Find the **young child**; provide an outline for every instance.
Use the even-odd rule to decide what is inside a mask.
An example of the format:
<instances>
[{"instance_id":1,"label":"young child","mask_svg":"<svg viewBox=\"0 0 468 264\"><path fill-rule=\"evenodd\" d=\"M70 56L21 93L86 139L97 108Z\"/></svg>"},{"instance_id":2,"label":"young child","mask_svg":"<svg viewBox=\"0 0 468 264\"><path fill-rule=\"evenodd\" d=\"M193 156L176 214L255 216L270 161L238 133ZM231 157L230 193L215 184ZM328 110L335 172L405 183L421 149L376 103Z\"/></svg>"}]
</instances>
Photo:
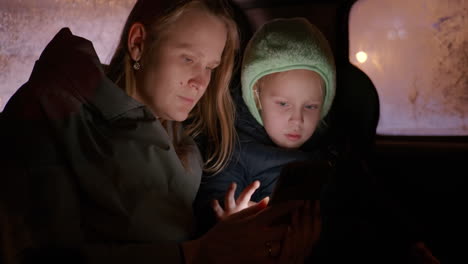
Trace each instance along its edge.
<instances>
[{"instance_id":1,"label":"young child","mask_svg":"<svg viewBox=\"0 0 468 264\"><path fill-rule=\"evenodd\" d=\"M320 31L304 18L293 18L291 19L275 19L263 25L254 35L247 45L244 55L241 76L241 87L234 92L237 109L236 127L239 138L230 163L226 168L216 175L204 175L195 203L195 211L202 234L214 223L213 208L217 219L221 219L269 196L272 192L276 181L283 166L291 162L315 158L320 155L311 141L312 135L322 126L321 122L330 109L335 93L335 68L333 56L327 41Z\"/></svg>"},{"instance_id":2,"label":"young child","mask_svg":"<svg viewBox=\"0 0 468 264\"><path fill-rule=\"evenodd\" d=\"M329 111L335 94L335 66L331 50L326 40L319 30L303 18L273 20L263 25L253 36L245 50L241 75L241 88L235 90L237 113L236 127L239 138L231 162L217 175L204 175L195 203L195 212L198 223L198 235L207 231L214 223L257 202L270 196L281 171L286 165L298 161L329 158L329 153L316 145L323 139L322 130L324 126L322 121ZM409 241L407 232L398 228L402 226L393 221L394 217L385 205L379 204L380 199L376 189L356 175L362 173L357 162L348 161L343 163L338 160L335 174L320 197L320 212L323 224L320 233L321 242L317 244L311 263L339 263L355 260L361 263L403 263L428 263L435 264L440 263L420 240Z\"/></svg>"}]
</instances>

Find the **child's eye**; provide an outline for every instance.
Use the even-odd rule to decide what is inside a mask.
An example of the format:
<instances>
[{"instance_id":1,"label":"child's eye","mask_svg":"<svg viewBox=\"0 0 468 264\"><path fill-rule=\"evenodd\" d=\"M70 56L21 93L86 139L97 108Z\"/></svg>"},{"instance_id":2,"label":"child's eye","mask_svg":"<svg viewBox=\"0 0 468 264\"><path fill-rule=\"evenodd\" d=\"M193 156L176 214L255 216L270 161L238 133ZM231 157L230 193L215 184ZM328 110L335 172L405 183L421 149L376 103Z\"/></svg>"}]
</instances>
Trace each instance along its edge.
<instances>
[{"instance_id":1,"label":"child's eye","mask_svg":"<svg viewBox=\"0 0 468 264\"><path fill-rule=\"evenodd\" d=\"M193 59L192 59L188 57L184 56L183 59L185 62L189 63L193 62Z\"/></svg>"},{"instance_id":2,"label":"child's eye","mask_svg":"<svg viewBox=\"0 0 468 264\"><path fill-rule=\"evenodd\" d=\"M318 109L318 105L314 104L310 105L306 105L305 108L310 110L317 109Z\"/></svg>"}]
</instances>

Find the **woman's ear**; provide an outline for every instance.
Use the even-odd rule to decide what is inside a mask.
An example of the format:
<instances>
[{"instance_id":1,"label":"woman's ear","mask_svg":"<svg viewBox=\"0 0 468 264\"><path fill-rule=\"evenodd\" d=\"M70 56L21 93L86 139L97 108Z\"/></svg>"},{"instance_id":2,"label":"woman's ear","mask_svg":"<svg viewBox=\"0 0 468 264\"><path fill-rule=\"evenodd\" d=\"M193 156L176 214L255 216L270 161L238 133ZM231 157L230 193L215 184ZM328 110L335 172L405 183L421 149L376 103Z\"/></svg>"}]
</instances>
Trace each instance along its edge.
<instances>
[{"instance_id":1,"label":"woman's ear","mask_svg":"<svg viewBox=\"0 0 468 264\"><path fill-rule=\"evenodd\" d=\"M130 28L128 36L128 50L132 60L135 61L139 61L141 58L144 46L144 44L146 37L146 31L144 25L140 23L134 23Z\"/></svg>"}]
</instances>

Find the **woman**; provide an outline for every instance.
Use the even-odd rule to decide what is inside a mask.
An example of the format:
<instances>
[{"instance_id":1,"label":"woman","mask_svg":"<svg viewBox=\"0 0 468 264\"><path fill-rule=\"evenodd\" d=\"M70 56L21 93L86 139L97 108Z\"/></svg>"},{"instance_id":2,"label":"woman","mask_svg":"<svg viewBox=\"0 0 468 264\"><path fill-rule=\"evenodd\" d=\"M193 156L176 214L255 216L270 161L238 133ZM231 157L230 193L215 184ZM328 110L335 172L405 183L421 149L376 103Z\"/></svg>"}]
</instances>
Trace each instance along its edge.
<instances>
[{"instance_id":1,"label":"woman","mask_svg":"<svg viewBox=\"0 0 468 264\"><path fill-rule=\"evenodd\" d=\"M90 42L74 35L67 29L62 29L48 45L37 62L30 78L15 94L7 104L2 115L2 163L3 197L12 215L21 215L23 225L16 225L15 230L26 233L13 246L25 262L43 260L62 262L163 263L268 263L300 261L308 245L314 217L303 203L295 202L265 209L266 203L262 202L231 217L197 240L189 240L193 223L191 206L199 185L202 167L200 155L191 137L202 131L213 139L206 170L216 171L223 167L232 148L233 128L232 105L227 88L230 80L237 43L237 31L224 1L205 0L163 1L139 0L132 10L123 31L119 47L111 62L106 76ZM293 211L293 223L290 227L269 225L275 218ZM178 122L185 120L192 113L193 124L185 135Z\"/></svg>"}]
</instances>

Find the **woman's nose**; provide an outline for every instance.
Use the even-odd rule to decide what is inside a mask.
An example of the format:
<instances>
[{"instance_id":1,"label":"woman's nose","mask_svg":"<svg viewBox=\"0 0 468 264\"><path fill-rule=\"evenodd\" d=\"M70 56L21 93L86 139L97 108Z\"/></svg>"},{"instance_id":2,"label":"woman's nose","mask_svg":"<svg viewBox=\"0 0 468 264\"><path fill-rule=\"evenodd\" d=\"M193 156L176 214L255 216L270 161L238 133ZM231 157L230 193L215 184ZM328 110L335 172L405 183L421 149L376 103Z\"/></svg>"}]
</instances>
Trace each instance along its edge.
<instances>
[{"instance_id":1,"label":"woman's nose","mask_svg":"<svg viewBox=\"0 0 468 264\"><path fill-rule=\"evenodd\" d=\"M206 70L207 71L201 70L197 70L193 76L189 81L189 83L190 87L195 89L198 91L204 91L208 85L210 81L211 76L211 72Z\"/></svg>"}]
</instances>

